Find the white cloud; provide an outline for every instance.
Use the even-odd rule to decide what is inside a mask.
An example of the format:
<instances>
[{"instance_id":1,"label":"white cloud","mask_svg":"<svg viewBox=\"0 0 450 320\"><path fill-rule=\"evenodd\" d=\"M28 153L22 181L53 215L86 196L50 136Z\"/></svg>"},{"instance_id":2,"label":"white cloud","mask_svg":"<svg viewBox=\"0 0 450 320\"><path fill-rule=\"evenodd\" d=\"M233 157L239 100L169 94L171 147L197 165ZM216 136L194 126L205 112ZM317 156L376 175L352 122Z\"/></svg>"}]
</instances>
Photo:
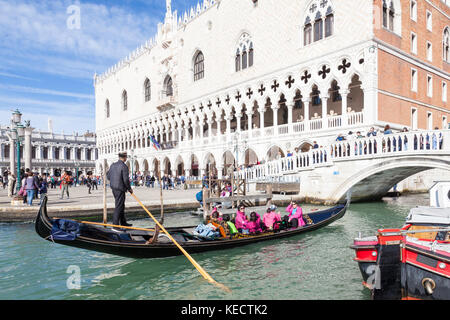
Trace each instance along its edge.
<instances>
[{"instance_id":1,"label":"white cloud","mask_svg":"<svg viewBox=\"0 0 450 320\"><path fill-rule=\"evenodd\" d=\"M34 94L49 95L56 96L69 97L83 99L94 99L94 95L77 93L68 92L37 88L25 86L9 85L4 85L0 83L0 88L1 88L17 92L31 93Z\"/></svg>"},{"instance_id":2,"label":"white cloud","mask_svg":"<svg viewBox=\"0 0 450 320\"><path fill-rule=\"evenodd\" d=\"M143 13L133 14L123 8L98 4L86 3L80 3L80 14L81 22L80 29L69 29L66 22L70 17L66 10L72 4L65 1L50 1L28 2L24 0L0 0L0 55L13 61L9 64L18 64L25 68L30 60L34 62L36 58L46 56L43 64L31 64L30 69L42 69L42 71L54 74L69 75L73 74L77 77L92 78L93 74L96 69L100 72L126 55L153 35L158 21ZM49 66L49 61L54 61L53 70ZM18 55L22 61L17 62Z\"/></svg>"}]
</instances>

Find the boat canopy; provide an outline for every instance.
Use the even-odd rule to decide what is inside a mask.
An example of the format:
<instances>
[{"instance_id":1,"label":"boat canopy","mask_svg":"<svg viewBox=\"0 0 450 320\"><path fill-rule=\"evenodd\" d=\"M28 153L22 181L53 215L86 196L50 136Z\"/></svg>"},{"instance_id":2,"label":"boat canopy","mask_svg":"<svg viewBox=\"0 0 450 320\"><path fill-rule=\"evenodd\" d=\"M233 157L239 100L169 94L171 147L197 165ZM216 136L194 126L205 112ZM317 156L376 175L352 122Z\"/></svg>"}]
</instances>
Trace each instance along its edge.
<instances>
[{"instance_id":1,"label":"boat canopy","mask_svg":"<svg viewBox=\"0 0 450 320\"><path fill-rule=\"evenodd\" d=\"M450 208L423 207L418 207L411 209L406 221L407 224L415 224L419 223L428 224L437 224L450 225Z\"/></svg>"}]
</instances>

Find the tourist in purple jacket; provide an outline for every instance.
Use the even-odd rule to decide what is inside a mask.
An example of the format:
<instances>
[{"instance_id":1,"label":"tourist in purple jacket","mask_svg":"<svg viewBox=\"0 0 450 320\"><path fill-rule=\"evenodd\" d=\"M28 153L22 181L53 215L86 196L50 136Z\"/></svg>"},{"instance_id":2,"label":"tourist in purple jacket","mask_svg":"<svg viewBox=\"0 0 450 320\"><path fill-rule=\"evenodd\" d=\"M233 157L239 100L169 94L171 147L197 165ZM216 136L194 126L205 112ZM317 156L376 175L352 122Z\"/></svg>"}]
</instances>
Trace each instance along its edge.
<instances>
[{"instance_id":1,"label":"tourist in purple jacket","mask_svg":"<svg viewBox=\"0 0 450 320\"><path fill-rule=\"evenodd\" d=\"M305 225L303 218L302 208L298 206L298 205L295 201L291 201L290 205L287 207L286 212L290 213L289 214L289 223L292 219L296 218L298 221L298 226L300 227Z\"/></svg>"},{"instance_id":2,"label":"tourist in purple jacket","mask_svg":"<svg viewBox=\"0 0 450 320\"><path fill-rule=\"evenodd\" d=\"M28 176L25 180L24 190L25 189L27 193L27 195L28 205L31 206L34 198L36 194L39 189L39 185L37 183L35 178L34 177L32 172L28 172Z\"/></svg>"}]
</instances>

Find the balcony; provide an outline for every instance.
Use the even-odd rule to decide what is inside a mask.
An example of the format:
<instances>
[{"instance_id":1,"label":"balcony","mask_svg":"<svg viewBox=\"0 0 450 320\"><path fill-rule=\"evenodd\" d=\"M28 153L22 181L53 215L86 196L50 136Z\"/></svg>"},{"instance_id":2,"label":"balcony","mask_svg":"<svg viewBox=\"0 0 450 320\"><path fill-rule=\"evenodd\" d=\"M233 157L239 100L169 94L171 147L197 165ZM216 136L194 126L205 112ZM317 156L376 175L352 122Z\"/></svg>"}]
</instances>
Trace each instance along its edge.
<instances>
[{"instance_id":1,"label":"balcony","mask_svg":"<svg viewBox=\"0 0 450 320\"><path fill-rule=\"evenodd\" d=\"M157 108L160 112L164 112L169 110L174 109L178 102L178 97L177 93L173 92L168 92L164 90L161 90L159 94L157 104Z\"/></svg>"}]
</instances>

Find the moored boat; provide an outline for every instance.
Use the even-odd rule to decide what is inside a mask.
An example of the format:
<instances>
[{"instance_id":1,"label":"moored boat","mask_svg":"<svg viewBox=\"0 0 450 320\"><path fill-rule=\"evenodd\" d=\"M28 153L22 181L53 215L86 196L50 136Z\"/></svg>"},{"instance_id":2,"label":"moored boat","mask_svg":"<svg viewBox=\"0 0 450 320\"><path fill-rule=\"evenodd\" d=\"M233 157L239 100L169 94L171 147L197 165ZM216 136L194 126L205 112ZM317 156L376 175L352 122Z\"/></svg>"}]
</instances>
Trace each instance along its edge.
<instances>
[{"instance_id":1,"label":"moored boat","mask_svg":"<svg viewBox=\"0 0 450 320\"><path fill-rule=\"evenodd\" d=\"M126 229L118 233L107 227L80 222L72 220L56 219L50 218L47 213L47 198L44 198L35 222L35 227L37 234L46 240L59 244L126 257L137 258L159 258L180 255L180 251L166 235L160 234L157 242L151 244L147 243L154 235L153 230L136 230ZM239 235L232 238L217 238L213 240L209 240L198 237L194 234L195 226L165 228L188 253L195 253L232 248L263 241L280 239L320 229L343 217L350 203L349 199L347 202L325 210L309 213L310 224L296 228L289 228L275 232L267 232L254 235Z\"/></svg>"},{"instance_id":2,"label":"moored boat","mask_svg":"<svg viewBox=\"0 0 450 320\"><path fill-rule=\"evenodd\" d=\"M371 291L373 299L450 299L450 183L441 182L434 185L430 190L430 207L419 207L411 209L404 226L396 229L379 229L376 237L357 237L351 247L357 256L353 259L358 263L363 279L363 285Z\"/></svg>"}]
</instances>

